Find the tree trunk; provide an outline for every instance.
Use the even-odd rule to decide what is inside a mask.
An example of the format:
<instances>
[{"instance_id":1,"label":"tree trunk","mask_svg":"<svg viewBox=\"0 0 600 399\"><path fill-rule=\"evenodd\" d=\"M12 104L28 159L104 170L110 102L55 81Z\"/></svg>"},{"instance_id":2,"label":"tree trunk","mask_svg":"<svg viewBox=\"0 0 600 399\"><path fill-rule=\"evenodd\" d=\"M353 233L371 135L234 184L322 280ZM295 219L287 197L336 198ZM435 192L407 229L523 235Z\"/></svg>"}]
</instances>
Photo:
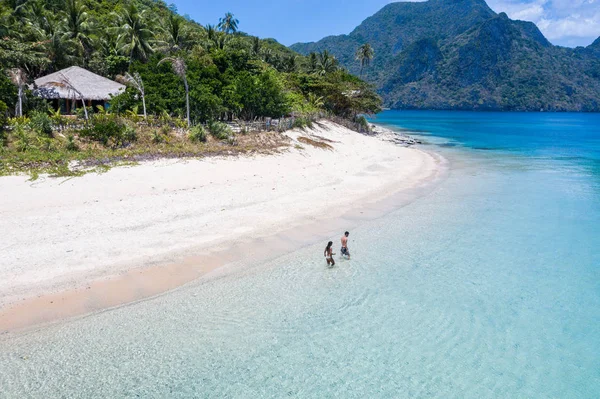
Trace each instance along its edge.
<instances>
[{"instance_id":1,"label":"tree trunk","mask_svg":"<svg viewBox=\"0 0 600 399\"><path fill-rule=\"evenodd\" d=\"M82 98L81 99L84 111L85 118L86 122L88 119L88 115L87 108L85 102L85 101L82 96Z\"/></svg>"},{"instance_id":2,"label":"tree trunk","mask_svg":"<svg viewBox=\"0 0 600 399\"><path fill-rule=\"evenodd\" d=\"M133 38L131 38L132 43L132 47L130 53L129 64L129 68L131 68L131 66L133 59L133 55L135 47L133 43Z\"/></svg>"},{"instance_id":3,"label":"tree trunk","mask_svg":"<svg viewBox=\"0 0 600 399\"><path fill-rule=\"evenodd\" d=\"M143 92L142 95L143 109L144 115L144 119L147 119L146 106L145 100L145 96Z\"/></svg>"},{"instance_id":4,"label":"tree trunk","mask_svg":"<svg viewBox=\"0 0 600 399\"><path fill-rule=\"evenodd\" d=\"M23 90L22 86L19 86L18 93L18 111L19 117L22 117L22 100Z\"/></svg>"},{"instance_id":5,"label":"tree trunk","mask_svg":"<svg viewBox=\"0 0 600 399\"><path fill-rule=\"evenodd\" d=\"M186 92L186 102L187 120L188 128L191 126L190 115L189 94L189 88L186 76L184 74L183 78L184 80L184 84Z\"/></svg>"}]
</instances>

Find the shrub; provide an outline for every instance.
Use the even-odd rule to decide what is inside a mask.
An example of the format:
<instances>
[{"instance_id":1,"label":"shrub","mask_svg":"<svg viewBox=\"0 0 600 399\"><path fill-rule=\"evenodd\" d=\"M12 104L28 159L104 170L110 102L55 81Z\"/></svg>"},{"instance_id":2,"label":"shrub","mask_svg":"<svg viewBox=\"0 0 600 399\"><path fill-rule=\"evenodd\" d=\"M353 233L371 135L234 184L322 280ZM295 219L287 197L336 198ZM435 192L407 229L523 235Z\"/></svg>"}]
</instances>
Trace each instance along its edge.
<instances>
[{"instance_id":1,"label":"shrub","mask_svg":"<svg viewBox=\"0 0 600 399\"><path fill-rule=\"evenodd\" d=\"M134 128L127 125L119 116L108 114L95 114L90 121L90 126L81 131L81 136L85 137L98 142L106 146L110 145L114 147L123 145L137 140L137 135Z\"/></svg>"},{"instance_id":2,"label":"shrub","mask_svg":"<svg viewBox=\"0 0 600 399\"><path fill-rule=\"evenodd\" d=\"M161 124L166 125L171 125L173 122L173 118L166 110L162 110L164 111L159 115L158 119Z\"/></svg>"},{"instance_id":3,"label":"shrub","mask_svg":"<svg viewBox=\"0 0 600 399\"><path fill-rule=\"evenodd\" d=\"M312 118L304 116L299 116L294 119L292 127L295 128L300 128L302 129L308 127L308 128L312 128L313 124Z\"/></svg>"},{"instance_id":4,"label":"shrub","mask_svg":"<svg viewBox=\"0 0 600 399\"><path fill-rule=\"evenodd\" d=\"M35 143L35 137L27 130L21 125L17 125L14 129L13 134L14 139L13 143L15 148L20 152L25 152L36 148Z\"/></svg>"},{"instance_id":5,"label":"shrub","mask_svg":"<svg viewBox=\"0 0 600 399\"><path fill-rule=\"evenodd\" d=\"M134 127L130 125L126 124L126 127L123 133L122 139L118 141L118 144L126 144L131 143L137 141L137 133Z\"/></svg>"},{"instance_id":6,"label":"shrub","mask_svg":"<svg viewBox=\"0 0 600 399\"><path fill-rule=\"evenodd\" d=\"M0 146L4 146L6 142L7 137L6 132L6 127L8 120L7 112L7 108L6 104L2 101L0 101Z\"/></svg>"},{"instance_id":7,"label":"shrub","mask_svg":"<svg viewBox=\"0 0 600 399\"><path fill-rule=\"evenodd\" d=\"M215 121L210 121L207 125L208 129L215 139L224 140L230 139L228 138L233 135L231 128L226 124L221 122Z\"/></svg>"},{"instance_id":8,"label":"shrub","mask_svg":"<svg viewBox=\"0 0 600 399\"><path fill-rule=\"evenodd\" d=\"M78 106L75 112L76 116L80 119L85 119L85 112L83 106ZM88 117L91 118L93 112L93 108L88 106L86 106Z\"/></svg>"},{"instance_id":9,"label":"shrub","mask_svg":"<svg viewBox=\"0 0 600 399\"><path fill-rule=\"evenodd\" d=\"M77 151L80 149L75 141L75 136L72 134L68 134L66 138L67 140L66 145L66 149L69 151Z\"/></svg>"},{"instance_id":10,"label":"shrub","mask_svg":"<svg viewBox=\"0 0 600 399\"><path fill-rule=\"evenodd\" d=\"M202 126L203 125L196 125L191 128L188 137L192 142L206 142L207 140L207 134L205 130Z\"/></svg>"},{"instance_id":11,"label":"shrub","mask_svg":"<svg viewBox=\"0 0 600 399\"><path fill-rule=\"evenodd\" d=\"M135 123L136 123L140 122L143 118L143 117L139 115L138 105L134 105L131 110L126 110L125 112L125 116L131 121Z\"/></svg>"},{"instance_id":12,"label":"shrub","mask_svg":"<svg viewBox=\"0 0 600 399\"><path fill-rule=\"evenodd\" d=\"M39 137L39 133L36 138L37 142L37 147L42 150L50 152L57 150L56 141L51 138L40 136Z\"/></svg>"},{"instance_id":13,"label":"shrub","mask_svg":"<svg viewBox=\"0 0 600 399\"><path fill-rule=\"evenodd\" d=\"M159 130L155 129L153 129L151 135L152 133L152 142L156 144L159 144L164 142L165 140L165 136Z\"/></svg>"},{"instance_id":14,"label":"shrub","mask_svg":"<svg viewBox=\"0 0 600 399\"><path fill-rule=\"evenodd\" d=\"M29 122L31 129L40 135L50 138L52 138L53 127L52 124L52 120L48 114L43 112L35 111L30 114L30 122Z\"/></svg>"},{"instance_id":15,"label":"shrub","mask_svg":"<svg viewBox=\"0 0 600 399\"><path fill-rule=\"evenodd\" d=\"M59 109L55 111L51 111L50 118L52 122L52 124L56 127L61 127L67 125L69 120L64 116L61 113L60 109Z\"/></svg>"},{"instance_id":16,"label":"shrub","mask_svg":"<svg viewBox=\"0 0 600 399\"><path fill-rule=\"evenodd\" d=\"M362 132L369 132L370 130L369 124L365 116L361 115L355 118L355 122L359 129L358 130Z\"/></svg>"},{"instance_id":17,"label":"shrub","mask_svg":"<svg viewBox=\"0 0 600 399\"><path fill-rule=\"evenodd\" d=\"M8 119L8 126L14 129L15 128L19 126L20 126L24 128L28 128L30 123L30 119L26 117L14 117Z\"/></svg>"},{"instance_id":18,"label":"shrub","mask_svg":"<svg viewBox=\"0 0 600 399\"><path fill-rule=\"evenodd\" d=\"M187 122L185 119L179 118L174 118L173 121L175 127L178 128L183 129L188 127Z\"/></svg>"}]
</instances>

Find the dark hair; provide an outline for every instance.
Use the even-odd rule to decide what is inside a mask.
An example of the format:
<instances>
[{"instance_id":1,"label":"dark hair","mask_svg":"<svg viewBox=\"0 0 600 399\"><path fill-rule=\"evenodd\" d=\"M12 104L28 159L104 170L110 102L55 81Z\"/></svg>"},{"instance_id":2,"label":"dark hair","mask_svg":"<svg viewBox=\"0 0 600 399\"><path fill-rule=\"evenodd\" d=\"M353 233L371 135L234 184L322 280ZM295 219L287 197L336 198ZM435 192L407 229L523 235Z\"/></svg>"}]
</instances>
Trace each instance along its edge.
<instances>
[{"instance_id":1,"label":"dark hair","mask_svg":"<svg viewBox=\"0 0 600 399\"><path fill-rule=\"evenodd\" d=\"M348 236L349 234L348 230L347 232L346 230L345 235Z\"/></svg>"},{"instance_id":2,"label":"dark hair","mask_svg":"<svg viewBox=\"0 0 600 399\"><path fill-rule=\"evenodd\" d=\"M329 249L333 244L333 242L331 241L329 241L325 250Z\"/></svg>"}]
</instances>

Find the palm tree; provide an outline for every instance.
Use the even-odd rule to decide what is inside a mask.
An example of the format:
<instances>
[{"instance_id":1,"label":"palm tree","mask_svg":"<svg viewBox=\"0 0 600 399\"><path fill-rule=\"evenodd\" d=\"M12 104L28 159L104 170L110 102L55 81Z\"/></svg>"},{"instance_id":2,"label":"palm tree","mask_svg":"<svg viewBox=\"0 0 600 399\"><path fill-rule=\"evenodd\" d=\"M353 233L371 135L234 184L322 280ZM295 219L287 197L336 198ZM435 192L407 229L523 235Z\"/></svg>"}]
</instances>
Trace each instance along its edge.
<instances>
[{"instance_id":1,"label":"palm tree","mask_svg":"<svg viewBox=\"0 0 600 399\"><path fill-rule=\"evenodd\" d=\"M9 9L11 14L15 17L20 17L22 12L24 8L27 4L29 0L8 0L5 2Z\"/></svg>"},{"instance_id":2,"label":"palm tree","mask_svg":"<svg viewBox=\"0 0 600 399\"><path fill-rule=\"evenodd\" d=\"M19 117L23 117L23 99L25 94L24 90L27 84L27 77L23 69L19 68L13 68L8 71L9 76L12 82L17 86L18 90L18 101L16 106L16 110L15 115L16 113Z\"/></svg>"},{"instance_id":3,"label":"palm tree","mask_svg":"<svg viewBox=\"0 0 600 399\"><path fill-rule=\"evenodd\" d=\"M81 100L83 108L86 122L89 118L83 94L73 85L73 84L65 75L58 71L58 79L52 82L48 82L49 85L57 87L66 88L68 91L73 93L73 101L77 101L77 96Z\"/></svg>"},{"instance_id":4,"label":"palm tree","mask_svg":"<svg viewBox=\"0 0 600 399\"><path fill-rule=\"evenodd\" d=\"M307 72L312 74L317 72L319 63L317 54L315 52L311 52L309 55L308 60L306 67L307 68Z\"/></svg>"},{"instance_id":5,"label":"palm tree","mask_svg":"<svg viewBox=\"0 0 600 399\"><path fill-rule=\"evenodd\" d=\"M186 93L186 103L187 119L188 129L191 125L190 118L189 91L189 87L186 75L186 65L184 60L180 57L166 57L157 64L160 65L165 62L170 62L172 65L174 73L180 77L183 81Z\"/></svg>"},{"instance_id":6,"label":"palm tree","mask_svg":"<svg viewBox=\"0 0 600 399\"><path fill-rule=\"evenodd\" d=\"M208 24L205 28L207 37L207 47L212 48L223 49L225 46L225 34L216 30L216 28L212 25Z\"/></svg>"},{"instance_id":7,"label":"palm tree","mask_svg":"<svg viewBox=\"0 0 600 399\"><path fill-rule=\"evenodd\" d=\"M53 25L51 20L52 14L47 11L45 7L44 2L40 0L31 0L26 3L24 23L25 23L26 27L34 31L34 32L41 29L45 32L53 31Z\"/></svg>"},{"instance_id":8,"label":"palm tree","mask_svg":"<svg viewBox=\"0 0 600 399\"><path fill-rule=\"evenodd\" d=\"M146 9L139 11L135 4L131 3L118 16L120 24L118 28L120 32L119 41L121 44L121 50L128 53L130 59L130 63L135 59L146 60L153 51L152 42L155 35L150 28L146 15L148 10Z\"/></svg>"},{"instance_id":9,"label":"palm tree","mask_svg":"<svg viewBox=\"0 0 600 399\"><path fill-rule=\"evenodd\" d=\"M324 97L320 96L317 96L317 95L313 93L309 93L308 96L308 102L312 107L316 109L322 109L325 103L324 101Z\"/></svg>"},{"instance_id":10,"label":"palm tree","mask_svg":"<svg viewBox=\"0 0 600 399\"><path fill-rule=\"evenodd\" d=\"M187 29L186 30L185 20L181 17L174 14L170 14L163 26L163 30L165 39L161 49L167 53L175 52L187 48L190 41Z\"/></svg>"},{"instance_id":11,"label":"palm tree","mask_svg":"<svg viewBox=\"0 0 600 399\"><path fill-rule=\"evenodd\" d=\"M26 28L31 36L36 42L43 43L45 50L50 62L49 70L54 71L76 63L76 54L70 40L65 40L65 20L58 18L46 9L45 2L41 0L31 1L27 2L27 9Z\"/></svg>"},{"instance_id":12,"label":"palm tree","mask_svg":"<svg viewBox=\"0 0 600 399\"><path fill-rule=\"evenodd\" d=\"M205 28L206 33L208 41L214 41L217 33L215 26L210 24L207 24Z\"/></svg>"},{"instance_id":13,"label":"palm tree","mask_svg":"<svg viewBox=\"0 0 600 399\"><path fill-rule=\"evenodd\" d=\"M147 119L146 105L145 98L145 91L143 81L140 75L136 72L132 75L127 71L124 76L120 76L117 80L121 81L121 82L134 88L138 91L141 97L143 104L143 109L144 119Z\"/></svg>"},{"instance_id":14,"label":"palm tree","mask_svg":"<svg viewBox=\"0 0 600 399\"><path fill-rule=\"evenodd\" d=\"M293 55L291 55L283 59L283 68L284 72L292 73L297 71L297 56Z\"/></svg>"},{"instance_id":15,"label":"palm tree","mask_svg":"<svg viewBox=\"0 0 600 399\"><path fill-rule=\"evenodd\" d=\"M231 12L227 12L224 17L219 20L218 28L227 34L229 34L237 32L238 28L239 20L235 19L233 14Z\"/></svg>"},{"instance_id":16,"label":"palm tree","mask_svg":"<svg viewBox=\"0 0 600 399\"><path fill-rule=\"evenodd\" d=\"M322 76L337 71L337 59L326 50L318 54L317 74Z\"/></svg>"},{"instance_id":17,"label":"palm tree","mask_svg":"<svg viewBox=\"0 0 600 399\"><path fill-rule=\"evenodd\" d=\"M253 37L252 40L252 53L256 56L258 56L260 54L261 50L261 42L259 38L257 37Z\"/></svg>"},{"instance_id":18,"label":"palm tree","mask_svg":"<svg viewBox=\"0 0 600 399\"><path fill-rule=\"evenodd\" d=\"M97 47L105 58L109 56L116 56L121 55L120 51L121 47L119 40L119 34L113 29L107 29L100 32L101 33L96 39L96 43Z\"/></svg>"},{"instance_id":19,"label":"palm tree","mask_svg":"<svg viewBox=\"0 0 600 399\"><path fill-rule=\"evenodd\" d=\"M66 0L65 5L66 9L65 26L65 31L63 35L63 40L69 41L77 47L79 55L85 58L91 48L91 43L92 41L90 36L93 32L93 28L90 16L87 12L87 8L76 0Z\"/></svg>"},{"instance_id":20,"label":"palm tree","mask_svg":"<svg viewBox=\"0 0 600 399\"><path fill-rule=\"evenodd\" d=\"M368 42L359 47L356 53L356 60L360 61L361 65L360 76L362 76L363 70L365 66L369 66L371 61L374 56L374 51L372 47Z\"/></svg>"},{"instance_id":21,"label":"palm tree","mask_svg":"<svg viewBox=\"0 0 600 399\"><path fill-rule=\"evenodd\" d=\"M267 63L272 64L274 56L274 53L272 49L268 48L263 48L261 51L262 59Z\"/></svg>"},{"instance_id":22,"label":"palm tree","mask_svg":"<svg viewBox=\"0 0 600 399\"><path fill-rule=\"evenodd\" d=\"M8 36L11 32L10 25L10 14L8 10L0 9L0 37L4 37Z\"/></svg>"}]
</instances>

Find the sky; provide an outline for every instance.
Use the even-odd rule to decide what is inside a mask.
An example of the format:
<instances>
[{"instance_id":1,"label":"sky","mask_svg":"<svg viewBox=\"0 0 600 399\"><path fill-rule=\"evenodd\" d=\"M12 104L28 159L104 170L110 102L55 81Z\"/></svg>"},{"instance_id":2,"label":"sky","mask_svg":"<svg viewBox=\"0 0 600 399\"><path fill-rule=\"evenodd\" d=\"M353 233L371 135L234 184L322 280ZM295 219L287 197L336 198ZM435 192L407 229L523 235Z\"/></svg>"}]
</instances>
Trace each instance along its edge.
<instances>
[{"instance_id":1,"label":"sky","mask_svg":"<svg viewBox=\"0 0 600 399\"><path fill-rule=\"evenodd\" d=\"M317 41L328 35L348 34L365 19L392 1L386 0L225 0L218 1L173 0L166 0L167 3L174 3L180 14L185 15L202 24L215 24L227 12L232 12L240 22L239 27L242 31L264 38L273 38L286 45L302 42ZM519 19L534 22L550 42L557 45L572 47L589 45L600 36L600 0L487 0L490 7L497 12L505 12L513 19Z\"/></svg>"}]
</instances>

